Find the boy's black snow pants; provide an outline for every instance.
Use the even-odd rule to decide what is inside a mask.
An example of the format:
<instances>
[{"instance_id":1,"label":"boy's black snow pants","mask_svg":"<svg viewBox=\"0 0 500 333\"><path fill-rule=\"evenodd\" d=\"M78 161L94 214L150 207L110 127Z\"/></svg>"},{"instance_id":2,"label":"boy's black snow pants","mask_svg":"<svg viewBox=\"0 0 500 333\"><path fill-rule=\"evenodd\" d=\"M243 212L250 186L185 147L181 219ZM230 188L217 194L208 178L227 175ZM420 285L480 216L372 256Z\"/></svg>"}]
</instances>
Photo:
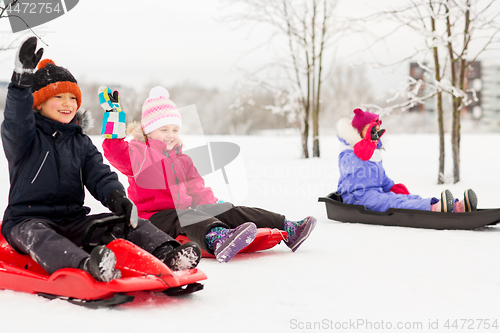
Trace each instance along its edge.
<instances>
[{"instance_id":1,"label":"boy's black snow pants","mask_svg":"<svg viewBox=\"0 0 500 333\"><path fill-rule=\"evenodd\" d=\"M88 225L95 220L114 215L110 213L105 213L101 214L91 215L77 221L69 223L57 223L47 219L39 218L30 218L14 226L11 231L11 246L19 252L28 254L50 274L61 268L79 268L79 265L83 259L89 256L87 252L80 248L84 234ZM172 242L174 247L178 243L162 231L155 227L148 221L140 218L137 228L131 230L129 234L128 240L151 253L159 246L165 243ZM90 242L99 242L105 230L96 230ZM119 236L122 230L122 226L118 225L113 230L113 234Z\"/></svg>"},{"instance_id":2,"label":"boy's black snow pants","mask_svg":"<svg viewBox=\"0 0 500 333\"><path fill-rule=\"evenodd\" d=\"M210 250L207 245L205 239L206 234L213 228L219 226L231 229L235 228L246 222L253 222L259 228L275 228L283 231L285 218L283 215L271 212L263 209L240 206L235 206L230 203L219 203L221 204L200 205L189 209L181 210L172 209L164 210L154 214L150 218L151 223L175 239L179 235L183 235L187 237L192 241L196 242L201 248L209 253L213 254L213 250Z\"/></svg>"}]
</instances>

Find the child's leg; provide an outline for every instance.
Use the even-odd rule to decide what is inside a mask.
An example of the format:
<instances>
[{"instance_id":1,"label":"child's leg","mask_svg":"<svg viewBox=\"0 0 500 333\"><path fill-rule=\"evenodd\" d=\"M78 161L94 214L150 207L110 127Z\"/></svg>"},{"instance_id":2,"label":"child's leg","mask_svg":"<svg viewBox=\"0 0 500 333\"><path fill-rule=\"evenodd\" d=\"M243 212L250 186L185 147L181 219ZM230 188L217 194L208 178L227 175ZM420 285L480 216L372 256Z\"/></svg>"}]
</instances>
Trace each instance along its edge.
<instances>
[{"instance_id":1,"label":"child's leg","mask_svg":"<svg viewBox=\"0 0 500 333\"><path fill-rule=\"evenodd\" d=\"M147 220L139 219L137 227L130 230L128 240L154 255L167 264L171 269L176 270L192 268L196 267L201 257L201 252L196 244L191 244L180 247L178 242L167 234L155 227ZM84 232L89 224L97 219L101 219L113 215L112 213L104 213L102 214L90 215L63 228L62 232L72 236L71 240L80 245ZM104 229L98 229L94 234L91 240L93 242L100 242L104 232ZM123 237L123 225L117 225L112 232L114 237ZM172 262L178 259L182 264Z\"/></svg>"},{"instance_id":2,"label":"child's leg","mask_svg":"<svg viewBox=\"0 0 500 333\"><path fill-rule=\"evenodd\" d=\"M301 244L307 239L314 228L316 224L316 219L311 216L299 221L289 221L282 215L259 208L255 208L242 206L234 206L229 203L224 203L230 205L229 209L227 209L215 217L233 228L236 228L246 222L251 221L259 228L274 228L287 231L289 236L285 244L293 250L291 251L296 251ZM199 206L195 208L206 211L210 211L214 205L207 205L205 206Z\"/></svg>"},{"instance_id":3,"label":"child's leg","mask_svg":"<svg viewBox=\"0 0 500 333\"><path fill-rule=\"evenodd\" d=\"M179 244L176 240L164 232L153 225L150 221L142 219L138 219L138 224L136 228L131 230L128 237L128 240L142 248L147 251L151 253L158 247L163 244L168 243L175 247L177 247ZM113 229L113 233L117 232L122 233L121 227Z\"/></svg>"},{"instance_id":4,"label":"child's leg","mask_svg":"<svg viewBox=\"0 0 500 333\"><path fill-rule=\"evenodd\" d=\"M57 225L49 220L33 218L25 221L13 227L10 238L12 243L11 245L17 250L28 254L50 274L54 273L56 270L64 268L79 268L80 263L85 259L89 257L89 254L80 248L71 241L65 237L56 232Z\"/></svg>"},{"instance_id":5,"label":"child's leg","mask_svg":"<svg viewBox=\"0 0 500 333\"><path fill-rule=\"evenodd\" d=\"M198 210L191 209L185 210L177 210L173 209L159 212L151 216L150 220L153 225L175 238L180 235L184 235L192 241L196 242L201 248L209 253L213 254L213 250L207 246L205 238L212 228L218 227L229 228L229 226L210 215L204 213ZM179 220L179 214L181 217Z\"/></svg>"},{"instance_id":6,"label":"child's leg","mask_svg":"<svg viewBox=\"0 0 500 333\"><path fill-rule=\"evenodd\" d=\"M129 236L128 240L151 253L160 245L167 242L171 242L176 246L179 244L171 237L154 226L147 220L140 219L139 218L137 227L130 230ZM103 213L101 214L89 215L82 219L59 227L59 232L66 237L78 245L80 245L84 235L84 233L89 224L96 220L115 215L111 213ZM105 230L103 229L99 229L94 232L91 242L99 243ZM114 227L112 232L115 237L123 237L123 225L120 224Z\"/></svg>"},{"instance_id":7,"label":"child's leg","mask_svg":"<svg viewBox=\"0 0 500 333\"><path fill-rule=\"evenodd\" d=\"M190 240L196 242L203 249L209 253L215 255L218 260L222 262L227 262L240 250L251 242L256 237L256 226L252 223L239 223L236 228L232 229L226 224L214 217L215 213L219 214L228 209L232 208L232 205L223 204L221 205L216 205L198 206L193 209L181 210L166 210L155 214L150 218L153 224L165 230L169 230L171 235L176 237L180 234L187 236Z\"/></svg>"},{"instance_id":8,"label":"child's leg","mask_svg":"<svg viewBox=\"0 0 500 333\"><path fill-rule=\"evenodd\" d=\"M255 238L257 234L257 228L253 222L247 222L242 224L234 229L230 229L219 227L212 228L206 236L206 244L212 249L216 259L220 262L227 262L233 258L238 252L250 244Z\"/></svg>"},{"instance_id":9,"label":"child's leg","mask_svg":"<svg viewBox=\"0 0 500 333\"><path fill-rule=\"evenodd\" d=\"M414 209L417 210L431 210L431 205L433 202L432 198L422 198L417 195L410 195L396 194L392 192L380 192L376 190L366 190L363 196L352 197L345 201L344 202L348 204L353 204L364 205L367 210L382 212L386 211L390 208Z\"/></svg>"},{"instance_id":10,"label":"child's leg","mask_svg":"<svg viewBox=\"0 0 500 333\"><path fill-rule=\"evenodd\" d=\"M172 237L153 225L150 221L143 219L139 219L137 227L131 230L128 237L128 240L154 255L168 266L174 271L195 268L198 264L201 258L201 251L198 245L192 241L182 245ZM113 233L117 235L121 235L123 231L123 226L118 226L113 229Z\"/></svg>"},{"instance_id":11,"label":"child's leg","mask_svg":"<svg viewBox=\"0 0 500 333\"><path fill-rule=\"evenodd\" d=\"M229 203L225 203L222 205L228 205L224 211L216 215L212 215L222 222L226 224L231 228L235 228L246 222L252 222L259 228L275 228L280 230L284 230L285 216L280 214L265 210L265 209L241 206L234 206ZM214 208L210 206L218 206L216 205L206 205L202 206L197 206L196 209L208 213Z\"/></svg>"}]
</instances>

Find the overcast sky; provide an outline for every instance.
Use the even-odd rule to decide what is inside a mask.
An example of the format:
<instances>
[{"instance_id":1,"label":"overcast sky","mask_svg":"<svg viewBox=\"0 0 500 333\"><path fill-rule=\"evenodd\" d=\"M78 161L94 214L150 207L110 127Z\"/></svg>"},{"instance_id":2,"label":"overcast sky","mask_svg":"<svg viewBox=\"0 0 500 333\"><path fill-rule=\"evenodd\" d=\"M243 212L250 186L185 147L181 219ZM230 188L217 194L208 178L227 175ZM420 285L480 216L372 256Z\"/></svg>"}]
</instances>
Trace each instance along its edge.
<instances>
[{"instance_id":1,"label":"overcast sky","mask_svg":"<svg viewBox=\"0 0 500 333\"><path fill-rule=\"evenodd\" d=\"M252 53L248 52L264 40L267 32L262 29L251 32L217 21L228 11L220 0L153 0L143 1L121 0L81 0L76 7L63 16L33 29L47 42L44 56L53 59L55 63L69 69L77 79L102 84L146 85L156 83L166 86L186 81L195 82L207 87L228 88L238 76L237 68L249 68L265 62L272 56L272 51L266 46ZM369 37L348 38L336 49L336 57L345 64L376 59L380 61L390 62L407 53L412 48L411 39L404 36L394 36L392 42L371 51L351 56L354 50L363 49ZM370 12L375 4L380 8L393 4L397 4L398 0L343 0L339 9L341 15L355 16ZM0 81L10 81L14 59L14 51L0 52ZM3 18L0 22L0 42L4 43L13 38L8 21ZM370 76L373 81L395 82L378 72Z\"/></svg>"}]
</instances>

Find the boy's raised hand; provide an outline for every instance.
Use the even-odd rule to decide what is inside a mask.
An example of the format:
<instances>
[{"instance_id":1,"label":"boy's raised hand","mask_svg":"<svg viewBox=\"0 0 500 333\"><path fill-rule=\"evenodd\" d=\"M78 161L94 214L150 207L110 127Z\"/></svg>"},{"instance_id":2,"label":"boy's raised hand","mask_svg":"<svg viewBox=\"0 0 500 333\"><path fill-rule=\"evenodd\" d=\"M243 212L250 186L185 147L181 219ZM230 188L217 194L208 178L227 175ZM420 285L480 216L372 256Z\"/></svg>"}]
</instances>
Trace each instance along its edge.
<instances>
[{"instance_id":1,"label":"boy's raised hand","mask_svg":"<svg viewBox=\"0 0 500 333\"><path fill-rule=\"evenodd\" d=\"M41 48L35 53L36 48L37 44L37 37L30 37L24 42L18 50L16 55L15 62L15 67L13 75L11 80L13 84L21 88L26 88L31 87L33 81L33 77L35 69L41 58L43 54L43 48Z\"/></svg>"},{"instance_id":2,"label":"boy's raised hand","mask_svg":"<svg viewBox=\"0 0 500 333\"><path fill-rule=\"evenodd\" d=\"M126 131L125 122L126 114L121 109L119 102L119 91L112 91L109 87L101 86L98 90L98 94L99 102L105 111L103 118L102 125L101 135L108 139L122 139L126 137Z\"/></svg>"}]
</instances>

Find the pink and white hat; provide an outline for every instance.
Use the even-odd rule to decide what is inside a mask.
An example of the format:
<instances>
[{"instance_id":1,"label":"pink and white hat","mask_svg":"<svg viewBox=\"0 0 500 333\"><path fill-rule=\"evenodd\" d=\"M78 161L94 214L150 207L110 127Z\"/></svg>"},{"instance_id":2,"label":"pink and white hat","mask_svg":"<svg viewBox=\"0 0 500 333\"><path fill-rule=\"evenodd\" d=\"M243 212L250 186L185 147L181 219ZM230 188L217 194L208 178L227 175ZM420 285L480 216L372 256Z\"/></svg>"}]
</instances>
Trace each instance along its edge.
<instances>
[{"instance_id":1,"label":"pink and white hat","mask_svg":"<svg viewBox=\"0 0 500 333\"><path fill-rule=\"evenodd\" d=\"M148 98L144 103L142 109L142 115L141 124L145 134L148 134L157 129L163 126L173 124L179 126L180 129L182 125L182 118L176 106L169 98L169 93L165 88L158 86L151 89Z\"/></svg>"}]
</instances>

